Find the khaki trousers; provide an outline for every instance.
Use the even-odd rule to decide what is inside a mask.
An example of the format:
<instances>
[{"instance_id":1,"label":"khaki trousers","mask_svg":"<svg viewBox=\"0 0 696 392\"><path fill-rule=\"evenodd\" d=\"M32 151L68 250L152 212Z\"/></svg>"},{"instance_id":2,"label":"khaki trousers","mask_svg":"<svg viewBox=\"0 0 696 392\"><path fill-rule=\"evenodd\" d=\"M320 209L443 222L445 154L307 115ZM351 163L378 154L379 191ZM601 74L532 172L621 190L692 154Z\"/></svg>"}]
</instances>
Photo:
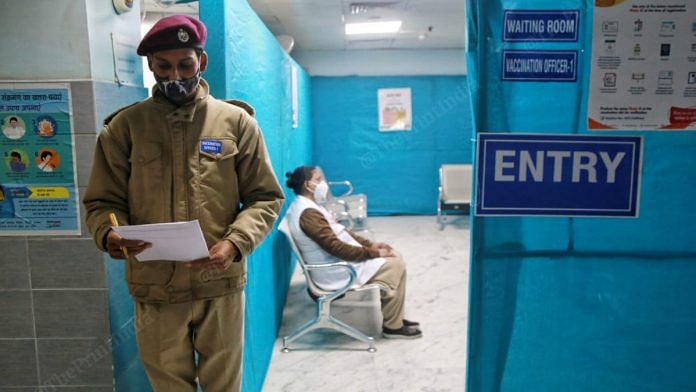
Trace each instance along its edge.
<instances>
[{"instance_id":1,"label":"khaki trousers","mask_svg":"<svg viewBox=\"0 0 696 392\"><path fill-rule=\"evenodd\" d=\"M204 392L239 391L241 383L241 370L243 339L244 300L243 291L221 297L178 304L147 304L136 301L137 340L140 356L154 391L161 392L196 391L196 377ZM194 360L194 350L199 356L198 367Z\"/></svg>"},{"instance_id":2,"label":"khaki trousers","mask_svg":"<svg viewBox=\"0 0 696 392\"><path fill-rule=\"evenodd\" d=\"M381 300L381 305L383 317L383 326L390 329L398 329L403 326L404 310L406 287L406 267L401 255L397 253L395 257L385 257L386 261L378 270L366 284L377 283L385 288L380 290Z\"/></svg>"}]
</instances>

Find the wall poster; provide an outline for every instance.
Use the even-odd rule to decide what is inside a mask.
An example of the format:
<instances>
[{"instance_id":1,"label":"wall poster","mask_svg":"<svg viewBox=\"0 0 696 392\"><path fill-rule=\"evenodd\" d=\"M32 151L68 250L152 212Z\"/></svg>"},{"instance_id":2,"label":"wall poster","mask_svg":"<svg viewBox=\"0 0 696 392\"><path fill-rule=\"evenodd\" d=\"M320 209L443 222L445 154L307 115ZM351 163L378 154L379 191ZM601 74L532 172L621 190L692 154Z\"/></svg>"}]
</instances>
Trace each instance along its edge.
<instances>
[{"instance_id":1,"label":"wall poster","mask_svg":"<svg viewBox=\"0 0 696 392\"><path fill-rule=\"evenodd\" d=\"M412 129L412 109L411 88L397 88L395 89L378 89L378 96L379 124L379 130L384 132L389 131L404 131Z\"/></svg>"},{"instance_id":2,"label":"wall poster","mask_svg":"<svg viewBox=\"0 0 696 392\"><path fill-rule=\"evenodd\" d=\"M696 0L595 0L593 31L591 75L588 111L588 128L596 130L696 130Z\"/></svg>"},{"instance_id":3,"label":"wall poster","mask_svg":"<svg viewBox=\"0 0 696 392\"><path fill-rule=\"evenodd\" d=\"M76 174L74 156L74 137L71 106L70 89L69 84L29 84L1 83L0 91L0 158L0 236L13 235L80 235L80 226Z\"/></svg>"}]
</instances>

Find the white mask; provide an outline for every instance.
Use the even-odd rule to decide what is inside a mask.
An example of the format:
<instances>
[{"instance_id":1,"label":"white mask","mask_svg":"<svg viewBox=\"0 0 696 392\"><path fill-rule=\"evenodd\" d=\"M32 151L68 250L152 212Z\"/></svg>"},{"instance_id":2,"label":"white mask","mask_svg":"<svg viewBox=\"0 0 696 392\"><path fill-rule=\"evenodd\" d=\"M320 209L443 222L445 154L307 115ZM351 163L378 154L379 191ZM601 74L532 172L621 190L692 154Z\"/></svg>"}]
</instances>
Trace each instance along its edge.
<instances>
[{"instance_id":1,"label":"white mask","mask_svg":"<svg viewBox=\"0 0 696 392\"><path fill-rule=\"evenodd\" d=\"M313 194L315 201L320 202L320 203L326 201L329 189L329 188L328 184L324 181L320 181L322 182L316 183L315 188L313 192Z\"/></svg>"}]
</instances>

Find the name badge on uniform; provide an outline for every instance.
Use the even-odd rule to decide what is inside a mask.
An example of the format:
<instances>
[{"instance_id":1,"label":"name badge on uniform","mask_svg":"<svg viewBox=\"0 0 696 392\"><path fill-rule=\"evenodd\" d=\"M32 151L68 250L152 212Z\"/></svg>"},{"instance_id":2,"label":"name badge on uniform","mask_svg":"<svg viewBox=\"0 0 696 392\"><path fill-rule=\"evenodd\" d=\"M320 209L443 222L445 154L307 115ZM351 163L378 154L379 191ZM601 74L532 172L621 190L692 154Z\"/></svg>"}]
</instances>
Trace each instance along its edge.
<instances>
[{"instance_id":1,"label":"name badge on uniform","mask_svg":"<svg viewBox=\"0 0 696 392\"><path fill-rule=\"evenodd\" d=\"M222 152L222 142L218 140L201 140L200 143L200 152L215 154L223 153Z\"/></svg>"}]
</instances>

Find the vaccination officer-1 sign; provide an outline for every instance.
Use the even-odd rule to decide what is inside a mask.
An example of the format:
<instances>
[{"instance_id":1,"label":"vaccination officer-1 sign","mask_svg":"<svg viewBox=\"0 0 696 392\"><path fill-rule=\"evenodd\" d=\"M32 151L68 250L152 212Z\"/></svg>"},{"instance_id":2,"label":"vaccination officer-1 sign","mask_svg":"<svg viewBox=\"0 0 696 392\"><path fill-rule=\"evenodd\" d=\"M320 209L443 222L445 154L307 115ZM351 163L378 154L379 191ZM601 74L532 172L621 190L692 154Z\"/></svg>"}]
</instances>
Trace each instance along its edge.
<instances>
[{"instance_id":1,"label":"vaccination officer-1 sign","mask_svg":"<svg viewBox=\"0 0 696 392\"><path fill-rule=\"evenodd\" d=\"M478 133L476 215L484 216L489 215L589 216L637 217L640 187L642 138L629 136L602 136Z\"/></svg>"}]
</instances>

